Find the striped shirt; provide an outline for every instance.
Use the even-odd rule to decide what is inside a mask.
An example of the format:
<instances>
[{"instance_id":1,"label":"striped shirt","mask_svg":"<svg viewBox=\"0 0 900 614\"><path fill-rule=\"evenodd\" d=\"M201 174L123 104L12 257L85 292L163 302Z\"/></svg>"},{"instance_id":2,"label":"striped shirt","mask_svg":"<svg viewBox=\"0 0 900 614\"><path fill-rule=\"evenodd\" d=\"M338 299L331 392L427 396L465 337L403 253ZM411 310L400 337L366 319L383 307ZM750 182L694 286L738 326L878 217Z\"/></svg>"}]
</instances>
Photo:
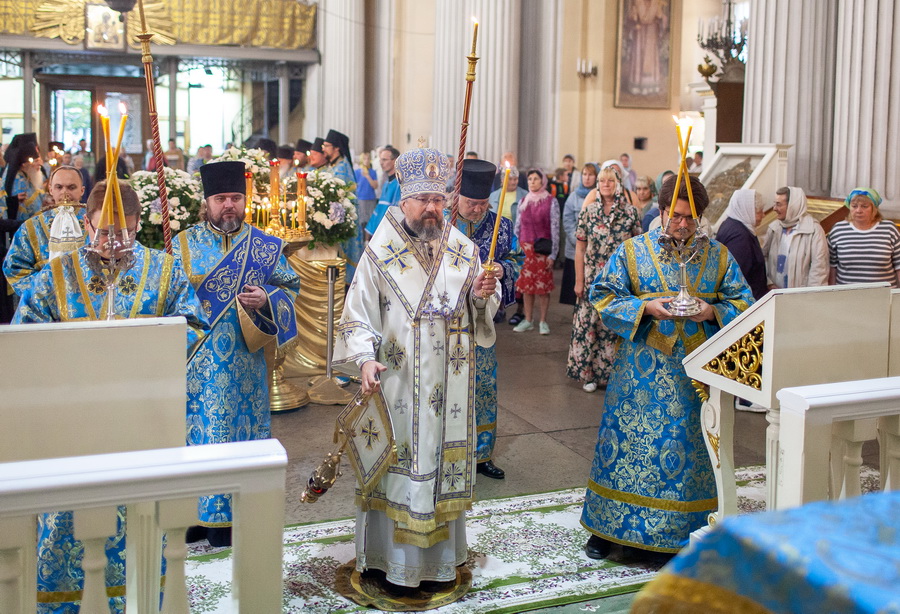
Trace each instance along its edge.
<instances>
[{"instance_id":1,"label":"striped shirt","mask_svg":"<svg viewBox=\"0 0 900 614\"><path fill-rule=\"evenodd\" d=\"M869 230L859 230L847 221L840 221L832 228L827 237L830 255L830 266L836 268L836 284L845 284L886 281L891 283L893 288L898 288L897 272L900 268L900 231L894 223L883 220Z\"/></svg>"}]
</instances>

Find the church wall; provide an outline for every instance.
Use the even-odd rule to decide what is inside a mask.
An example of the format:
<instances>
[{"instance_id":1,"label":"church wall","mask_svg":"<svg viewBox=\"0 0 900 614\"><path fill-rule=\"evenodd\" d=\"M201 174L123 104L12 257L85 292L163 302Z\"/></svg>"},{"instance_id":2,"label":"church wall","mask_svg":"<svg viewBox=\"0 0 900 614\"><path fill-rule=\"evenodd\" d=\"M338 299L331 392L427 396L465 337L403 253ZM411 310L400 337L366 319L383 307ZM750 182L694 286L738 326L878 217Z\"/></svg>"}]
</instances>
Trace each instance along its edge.
<instances>
[{"instance_id":1,"label":"church wall","mask_svg":"<svg viewBox=\"0 0 900 614\"><path fill-rule=\"evenodd\" d=\"M395 13L395 25L398 35L394 37L392 45L392 59L395 78L393 82L390 142L402 152L417 146L419 138L429 139L432 133L432 116L434 81L434 62L435 0L396 0Z\"/></svg>"},{"instance_id":2,"label":"church wall","mask_svg":"<svg viewBox=\"0 0 900 614\"><path fill-rule=\"evenodd\" d=\"M618 108L614 107L618 26L618 2L614 0L563 0L564 38L560 59L560 126L556 163L561 162L562 154L573 153L579 166L586 161L602 161L628 152L632 155L634 168L640 174L655 175L661 171L674 166L678 160L676 137L672 115L681 111L682 72L681 54L684 44L680 35L682 22L682 2L675 0L671 28L673 32L671 72L672 83L670 108L664 109ZM599 67L597 77L579 78L574 70L579 57L591 60ZM647 137L647 148L642 151L634 150L634 137Z\"/></svg>"}]
</instances>

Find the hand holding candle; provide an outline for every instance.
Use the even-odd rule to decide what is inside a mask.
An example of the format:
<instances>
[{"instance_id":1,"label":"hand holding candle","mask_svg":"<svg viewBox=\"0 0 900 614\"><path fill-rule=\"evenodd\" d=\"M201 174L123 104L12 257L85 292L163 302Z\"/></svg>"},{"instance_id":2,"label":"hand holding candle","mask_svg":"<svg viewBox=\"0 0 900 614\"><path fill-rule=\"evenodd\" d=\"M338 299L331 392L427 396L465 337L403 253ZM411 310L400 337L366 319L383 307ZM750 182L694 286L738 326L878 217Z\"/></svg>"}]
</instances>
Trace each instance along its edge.
<instances>
[{"instance_id":1,"label":"hand holding candle","mask_svg":"<svg viewBox=\"0 0 900 614\"><path fill-rule=\"evenodd\" d=\"M488 259L488 263L493 263L495 256L496 246L498 239L500 226L503 218L502 214L504 205L511 168L509 162L507 162L500 194L498 207Z\"/></svg>"}]
</instances>

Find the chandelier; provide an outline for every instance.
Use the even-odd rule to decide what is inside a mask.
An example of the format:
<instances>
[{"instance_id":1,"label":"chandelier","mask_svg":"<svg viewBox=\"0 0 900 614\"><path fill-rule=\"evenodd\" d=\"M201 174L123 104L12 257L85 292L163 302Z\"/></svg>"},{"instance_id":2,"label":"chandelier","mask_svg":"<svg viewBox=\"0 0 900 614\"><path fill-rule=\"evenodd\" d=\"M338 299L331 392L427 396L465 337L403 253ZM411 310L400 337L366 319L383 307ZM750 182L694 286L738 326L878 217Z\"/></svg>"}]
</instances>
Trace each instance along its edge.
<instances>
[{"instance_id":1,"label":"chandelier","mask_svg":"<svg viewBox=\"0 0 900 614\"><path fill-rule=\"evenodd\" d=\"M723 0L723 15L709 19L704 25L702 19L698 25L698 35L697 40L701 48L708 52L704 59L704 64L698 66L698 70L709 84L711 78L716 77L720 80L733 81L743 81L745 66L744 52L747 42L747 19L735 20L734 0ZM715 59L711 58L710 53Z\"/></svg>"}]
</instances>

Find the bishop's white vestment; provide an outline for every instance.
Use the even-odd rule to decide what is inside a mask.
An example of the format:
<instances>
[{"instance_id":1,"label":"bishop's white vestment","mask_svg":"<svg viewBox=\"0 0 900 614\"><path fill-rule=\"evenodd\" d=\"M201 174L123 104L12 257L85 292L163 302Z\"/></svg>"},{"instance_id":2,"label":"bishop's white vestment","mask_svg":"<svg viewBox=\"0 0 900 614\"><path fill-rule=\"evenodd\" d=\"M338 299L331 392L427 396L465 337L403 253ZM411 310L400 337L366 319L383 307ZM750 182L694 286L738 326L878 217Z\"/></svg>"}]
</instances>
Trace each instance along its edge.
<instances>
[{"instance_id":1,"label":"bishop's white vestment","mask_svg":"<svg viewBox=\"0 0 900 614\"><path fill-rule=\"evenodd\" d=\"M429 242L416 238L405 225L400 208L390 209L367 246L346 297L343 314L336 334L333 367L352 375L359 375L362 364L373 359L388 367L379 377L392 422L398 457L368 498L357 489L357 570L381 569L392 584L415 587L423 580L448 581L456 579L456 567L466 560L465 511L471 508L474 492L476 440L474 406L475 344L490 348L495 340L493 316L499 306L501 285L489 299L473 296L472 286L481 269L478 247L456 228L445 222L442 238Z\"/></svg>"}]
</instances>

